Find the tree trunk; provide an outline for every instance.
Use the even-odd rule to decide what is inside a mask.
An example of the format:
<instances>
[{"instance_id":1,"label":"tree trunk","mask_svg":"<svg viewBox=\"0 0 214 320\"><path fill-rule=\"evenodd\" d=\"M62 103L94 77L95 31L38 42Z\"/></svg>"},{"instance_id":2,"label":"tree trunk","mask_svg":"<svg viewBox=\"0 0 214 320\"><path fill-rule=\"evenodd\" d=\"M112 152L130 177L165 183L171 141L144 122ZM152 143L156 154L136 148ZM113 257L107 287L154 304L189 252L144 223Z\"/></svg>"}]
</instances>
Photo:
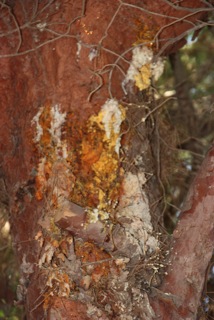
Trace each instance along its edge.
<instances>
[{"instance_id":1,"label":"tree trunk","mask_svg":"<svg viewBox=\"0 0 214 320\"><path fill-rule=\"evenodd\" d=\"M40 2L10 1L1 3L1 72L0 89L1 167L10 200L10 219L14 244L21 271L18 299L25 304L27 319L158 319L181 319L191 319L185 305L187 299L190 304L190 314L195 316L202 288L205 269L212 252L209 232L199 242L206 245L207 255L200 265L195 265L196 253L195 243L191 242L186 250L179 250L185 246L195 215L194 223L201 223L201 209L206 211L205 230L212 231L210 203L212 195L212 151L209 155L196 182L198 192L191 205L193 213L185 212L174 235L174 249L169 253L172 258L172 269L177 270L186 255L191 254L185 265L192 264L186 280L180 279L181 273L169 270L169 276L165 277L160 259L165 259L159 233L157 220L161 220L161 208L152 209L159 198L158 175L155 166L159 159L153 159L150 138L156 124L152 121L155 103L150 89L152 77L155 81L164 69L161 55L176 51L183 43L188 30L198 30L206 24L202 21L212 9L211 2L183 0L181 4L164 0L154 1L107 1L52 1ZM156 293L162 279L163 290L170 290L170 299L158 299L150 305L149 298ZM174 294L179 296L179 302L173 298ZM198 189L202 181L204 189ZM189 290L185 289L188 281ZM197 284L195 291L195 276Z\"/></svg>"},{"instance_id":2,"label":"tree trunk","mask_svg":"<svg viewBox=\"0 0 214 320\"><path fill-rule=\"evenodd\" d=\"M153 293L156 298L152 300L152 305L157 311L157 320L160 313L160 319L168 319L196 319L199 303L203 290L206 277L206 271L213 254L214 229L213 216L213 193L214 172L213 168L214 158L214 148L212 147L207 154L205 159L188 193L180 220L173 234L172 248L170 254L170 264L168 268L168 274L166 275L162 284L157 290L153 289Z\"/></svg>"}]
</instances>

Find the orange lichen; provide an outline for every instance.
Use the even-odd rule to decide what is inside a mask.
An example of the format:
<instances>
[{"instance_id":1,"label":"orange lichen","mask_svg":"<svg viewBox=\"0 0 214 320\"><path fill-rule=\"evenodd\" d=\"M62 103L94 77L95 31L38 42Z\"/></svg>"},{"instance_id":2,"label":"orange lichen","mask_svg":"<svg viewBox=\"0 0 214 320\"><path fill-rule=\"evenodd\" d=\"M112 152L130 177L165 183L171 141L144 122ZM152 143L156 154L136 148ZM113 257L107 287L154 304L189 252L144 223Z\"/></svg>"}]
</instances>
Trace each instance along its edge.
<instances>
[{"instance_id":1,"label":"orange lichen","mask_svg":"<svg viewBox=\"0 0 214 320\"><path fill-rule=\"evenodd\" d=\"M90 132L88 132L87 136L83 138L82 145L82 155L81 157L82 161L83 169L87 171L92 165L98 161L103 151L104 146L103 145L102 141L103 135L100 131Z\"/></svg>"},{"instance_id":2,"label":"orange lichen","mask_svg":"<svg viewBox=\"0 0 214 320\"><path fill-rule=\"evenodd\" d=\"M157 35L158 28L154 23L154 21L150 21L152 22L149 24L144 23L143 18L138 18L135 23L136 25L137 39L134 45L141 45L141 44L146 46L149 48L153 47L155 42L154 41L156 33Z\"/></svg>"},{"instance_id":3,"label":"orange lichen","mask_svg":"<svg viewBox=\"0 0 214 320\"><path fill-rule=\"evenodd\" d=\"M119 127L125 116L125 110L112 99L109 103L112 108L108 116L107 109L102 108L98 114L90 117L84 124L80 122L78 126L76 117L71 112L65 117L56 106L52 107L48 104L41 108L35 121L40 131L37 138L38 148L42 156L38 168L38 173L36 179L36 196L39 201L46 195L55 207L58 205L57 196L62 195L74 202L84 207L91 208L99 208L107 211L111 211L111 202L118 197L119 190L119 182L121 178L120 160L118 156L120 135ZM65 181L67 176L73 183L64 183L64 186L54 186L54 181L59 181L59 176L60 172L67 172L65 177L61 180ZM55 118L54 111L60 119L60 126L63 123L61 138L52 136L59 130L58 122L55 129L53 129ZM56 161L60 163L62 168L58 168L54 170Z\"/></svg>"},{"instance_id":4,"label":"orange lichen","mask_svg":"<svg viewBox=\"0 0 214 320\"><path fill-rule=\"evenodd\" d=\"M51 135L49 130L51 126L51 119L50 108L50 104L48 104L44 107L39 119L39 124L42 128L43 132L40 141L40 147L46 150L47 150L47 146L50 147L51 145Z\"/></svg>"},{"instance_id":5,"label":"orange lichen","mask_svg":"<svg viewBox=\"0 0 214 320\"><path fill-rule=\"evenodd\" d=\"M88 133L84 139L82 144L83 150L83 165L89 169L92 175L91 191L98 196L98 208L107 211L111 209L111 203L113 199L118 196L118 189L121 171L119 161L119 157L117 153L117 145L120 133L117 128L117 121L123 121L125 114L124 108L116 105L116 110L112 109L108 116L107 114L108 110L103 108L98 114L91 117L88 122ZM86 157L86 151L92 150L92 156ZM85 160L89 161L91 164L86 166ZM115 101L113 101L113 107L115 107Z\"/></svg>"},{"instance_id":6,"label":"orange lichen","mask_svg":"<svg viewBox=\"0 0 214 320\"><path fill-rule=\"evenodd\" d=\"M82 265L83 271L90 263L93 267L93 271L91 275L91 279L95 282L98 282L99 279L105 277L109 274L112 260L111 261L111 256L106 252L96 246L95 244L87 242L84 243L78 242L75 244L76 256L80 258L82 263Z\"/></svg>"},{"instance_id":7,"label":"orange lichen","mask_svg":"<svg viewBox=\"0 0 214 320\"><path fill-rule=\"evenodd\" d=\"M76 178L74 187L70 193L70 200L84 207L94 208L98 207L103 209L110 210L111 206L110 203L118 197L119 182L121 179L120 159L116 151L116 147L118 143L120 132L114 132L114 124L117 120L114 115L110 118L108 124L111 137L106 137L105 127L103 123L103 120L105 116L103 109L96 115L92 116L82 126L81 122L77 127L77 118L72 114L68 114L63 137L66 139L68 148L68 156L67 161L72 166L72 170ZM121 115L121 122L125 116L125 112L121 106L118 107L118 111Z\"/></svg>"}]
</instances>

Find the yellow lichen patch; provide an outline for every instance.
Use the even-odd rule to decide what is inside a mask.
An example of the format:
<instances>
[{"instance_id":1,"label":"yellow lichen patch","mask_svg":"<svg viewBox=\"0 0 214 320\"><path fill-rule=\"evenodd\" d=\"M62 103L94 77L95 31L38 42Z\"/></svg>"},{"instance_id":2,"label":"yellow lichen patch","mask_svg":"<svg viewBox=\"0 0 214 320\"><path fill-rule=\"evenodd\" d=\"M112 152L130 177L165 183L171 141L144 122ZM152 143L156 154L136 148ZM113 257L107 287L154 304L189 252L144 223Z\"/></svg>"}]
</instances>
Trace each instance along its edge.
<instances>
[{"instance_id":1,"label":"yellow lichen patch","mask_svg":"<svg viewBox=\"0 0 214 320\"><path fill-rule=\"evenodd\" d=\"M122 170L120 166L119 150L120 146L120 126L125 117L125 111L123 107L119 105L116 100L112 99L106 102L102 107L99 113L90 117L87 122L83 125L76 126L76 121L73 115L68 115L68 121L65 127L70 129L66 129L66 140L68 144L68 156L67 161L72 167L76 179L74 187L71 191L70 196L70 200L82 206L87 208L88 215L88 221L94 220L89 217L90 213L95 209L100 210L99 217L106 217L106 212L111 212L111 202L118 198ZM72 158L69 157L72 153Z\"/></svg>"},{"instance_id":2,"label":"yellow lichen patch","mask_svg":"<svg viewBox=\"0 0 214 320\"><path fill-rule=\"evenodd\" d=\"M107 187L108 191L110 191L110 187L115 185L116 180L118 176L118 159L115 155L115 154L110 152L108 153L109 150L104 150L104 151L101 155L99 160L95 163L94 163L92 167L96 175L95 177L95 181L101 186L102 186L104 182Z\"/></svg>"},{"instance_id":3,"label":"yellow lichen patch","mask_svg":"<svg viewBox=\"0 0 214 320\"><path fill-rule=\"evenodd\" d=\"M151 69L151 65L152 64L148 63L144 65L140 68L138 75L135 75L135 83L137 87L141 90L145 90L146 89L150 86L151 82L152 73Z\"/></svg>"},{"instance_id":4,"label":"yellow lichen patch","mask_svg":"<svg viewBox=\"0 0 214 320\"><path fill-rule=\"evenodd\" d=\"M119 106L116 101L112 100L111 102L103 106L98 115L89 118L88 133L82 144L82 161L85 167L90 168L92 181L90 182L91 191L95 194L98 201L97 208L101 210L109 210L112 199L108 196L118 193L118 180L120 177L120 167L118 151L119 151L120 133L120 126L125 117L125 111L122 106Z\"/></svg>"}]
</instances>

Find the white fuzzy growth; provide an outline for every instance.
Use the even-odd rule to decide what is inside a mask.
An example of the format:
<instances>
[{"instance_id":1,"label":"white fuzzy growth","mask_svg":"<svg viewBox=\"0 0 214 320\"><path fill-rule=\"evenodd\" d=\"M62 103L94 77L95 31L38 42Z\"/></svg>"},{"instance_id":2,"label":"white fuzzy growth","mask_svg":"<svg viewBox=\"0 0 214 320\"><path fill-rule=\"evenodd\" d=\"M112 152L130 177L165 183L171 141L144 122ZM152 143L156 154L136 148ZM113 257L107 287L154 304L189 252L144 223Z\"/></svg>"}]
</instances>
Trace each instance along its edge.
<instances>
[{"instance_id":1,"label":"white fuzzy growth","mask_svg":"<svg viewBox=\"0 0 214 320\"><path fill-rule=\"evenodd\" d=\"M43 136L43 131L42 127L39 123L39 120L42 113L44 109L44 107L41 107L38 112L34 117L31 122L31 123L36 125L36 135L34 139L34 142L39 142L41 138L42 134Z\"/></svg>"},{"instance_id":2,"label":"white fuzzy growth","mask_svg":"<svg viewBox=\"0 0 214 320\"><path fill-rule=\"evenodd\" d=\"M135 47L132 52L132 60L126 76L123 82L122 83L122 87L124 91L125 94L127 94L126 88L126 84L130 81L136 82L136 77L139 77L140 73L140 69L145 65L151 63L151 74L154 80L157 81L162 74L164 70L164 61L162 58L158 58L156 62L152 63L153 55L153 51L146 47L147 46L144 46L140 47Z\"/></svg>"},{"instance_id":3,"label":"white fuzzy growth","mask_svg":"<svg viewBox=\"0 0 214 320\"><path fill-rule=\"evenodd\" d=\"M126 77L124 81L126 83L131 80L131 81L135 81L135 77L138 75L139 71L140 68L144 65L151 62L153 57L153 52L145 46L141 47L135 47L132 52L133 52L132 59L129 69L128 69Z\"/></svg>"},{"instance_id":4,"label":"white fuzzy growth","mask_svg":"<svg viewBox=\"0 0 214 320\"><path fill-rule=\"evenodd\" d=\"M56 105L51 107L51 114L52 118L51 123L51 127L49 130L50 133L52 137L53 141L55 141L57 147L61 148L61 130L66 118L66 113L61 113L58 105Z\"/></svg>"},{"instance_id":5,"label":"white fuzzy growth","mask_svg":"<svg viewBox=\"0 0 214 320\"><path fill-rule=\"evenodd\" d=\"M50 111L52 120L51 121L51 126L49 130L50 133L53 140L56 144L56 147L61 147L61 128L65 121L66 117L66 113L61 113L58 105L54 105L56 106L52 106ZM41 114L43 113L45 107L41 107L38 112L33 118L31 123L36 125L36 135L34 139L34 142L39 142L43 133L43 129L39 122ZM65 150L64 149L64 154L66 154Z\"/></svg>"},{"instance_id":6,"label":"white fuzzy growth","mask_svg":"<svg viewBox=\"0 0 214 320\"><path fill-rule=\"evenodd\" d=\"M113 130L114 133L117 134L120 132L120 126L123 120L122 117L122 113L119 107L119 106L118 102L114 99L109 99L102 107L103 117L102 122L104 126L107 138L110 139L112 130Z\"/></svg>"},{"instance_id":7,"label":"white fuzzy growth","mask_svg":"<svg viewBox=\"0 0 214 320\"><path fill-rule=\"evenodd\" d=\"M116 142L115 147L115 151L119 156L119 152L121 144L121 142L120 144L121 138L119 137Z\"/></svg>"},{"instance_id":8,"label":"white fuzzy growth","mask_svg":"<svg viewBox=\"0 0 214 320\"><path fill-rule=\"evenodd\" d=\"M157 81L162 74L163 74L164 68L164 62L162 58L158 58L158 59L154 64L153 62L152 69L152 75L155 81Z\"/></svg>"},{"instance_id":9,"label":"white fuzzy growth","mask_svg":"<svg viewBox=\"0 0 214 320\"><path fill-rule=\"evenodd\" d=\"M120 130L120 127L123 120L123 116L118 104L117 100L113 99L108 99L102 107L102 111L103 115L102 123L103 123L107 139L111 138L112 131L114 134L119 134ZM118 137L118 138L115 145L115 150L119 155L120 141L120 137Z\"/></svg>"}]
</instances>

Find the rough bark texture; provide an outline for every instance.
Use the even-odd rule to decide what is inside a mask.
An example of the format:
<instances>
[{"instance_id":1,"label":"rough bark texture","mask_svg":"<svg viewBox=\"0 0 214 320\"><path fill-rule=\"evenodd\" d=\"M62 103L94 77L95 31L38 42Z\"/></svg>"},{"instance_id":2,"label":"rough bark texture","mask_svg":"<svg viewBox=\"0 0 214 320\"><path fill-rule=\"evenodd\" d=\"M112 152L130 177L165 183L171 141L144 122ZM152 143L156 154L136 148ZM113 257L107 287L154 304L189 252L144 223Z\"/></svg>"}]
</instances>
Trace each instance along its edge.
<instances>
[{"instance_id":1,"label":"rough bark texture","mask_svg":"<svg viewBox=\"0 0 214 320\"><path fill-rule=\"evenodd\" d=\"M149 88L151 76L158 77L160 60L154 59L157 64L151 65L153 54L172 52L182 45L181 39L187 30L193 28L192 22L205 18L209 7L200 1L183 1L182 6L166 1L127 1L71 1L34 2L12 1L2 5L0 24L5 35L2 39L0 88L1 96L0 108L1 112L0 125L1 166L10 199L12 233L21 273L18 298L25 303L27 319L147 319L157 318L150 305L146 291L156 272L149 266L159 254L160 246L152 226L148 195L142 188L147 181L144 171L148 168L147 163L152 161L148 137L145 132L149 129L142 123L137 131L131 128L132 121L136 121L136 109L140 120L147 116L148 100L138 102L134 96L134 83L141 90ZM127 131L128 135L121 144L121 135ZM130 158L134 164L122 166ZM133 43L138 44L133 51ZM134 56L138 64L134 65ZM200 26L193 26L196 31Z\"/></svg>"}]
</instances>

